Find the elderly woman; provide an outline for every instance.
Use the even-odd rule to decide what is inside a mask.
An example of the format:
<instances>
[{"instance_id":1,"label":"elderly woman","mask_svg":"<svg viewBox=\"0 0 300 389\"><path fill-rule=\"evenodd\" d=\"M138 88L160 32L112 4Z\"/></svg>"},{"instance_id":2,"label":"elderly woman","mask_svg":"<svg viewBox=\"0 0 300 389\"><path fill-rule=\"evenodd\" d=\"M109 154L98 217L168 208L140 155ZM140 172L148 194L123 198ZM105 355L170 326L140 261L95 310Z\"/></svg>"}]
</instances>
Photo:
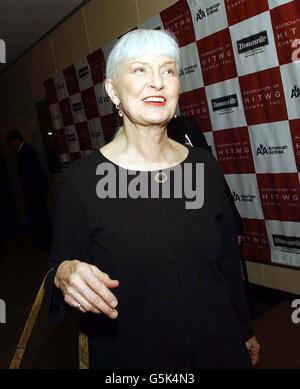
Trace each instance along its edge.
<instances>
[{"instance_id":1,"label":"elderly woman","mask_svg":"<svg viewBox=\"0 0 300 389\"><path fill-rule=\"evenodd\" d=\"M180 68L180 51L176 42L170 34L161 31L137 30L123 36L113 48L107 62L106 90L123 120L123 125L117 135L110 143L74 164L68 171L59 204L56 233L51 254L53 273L51 313L56 318L60 317L68 305L86 314L91 368L248 368L257 360L259 346L254 337L245 299L240 269L237 241L233 218L224 190L223 179L216 161L208 152L198 148L189 148L168 138L166 129L169 121L174 117L180 89L178 73Z\"/></svg>"}]
</instances>

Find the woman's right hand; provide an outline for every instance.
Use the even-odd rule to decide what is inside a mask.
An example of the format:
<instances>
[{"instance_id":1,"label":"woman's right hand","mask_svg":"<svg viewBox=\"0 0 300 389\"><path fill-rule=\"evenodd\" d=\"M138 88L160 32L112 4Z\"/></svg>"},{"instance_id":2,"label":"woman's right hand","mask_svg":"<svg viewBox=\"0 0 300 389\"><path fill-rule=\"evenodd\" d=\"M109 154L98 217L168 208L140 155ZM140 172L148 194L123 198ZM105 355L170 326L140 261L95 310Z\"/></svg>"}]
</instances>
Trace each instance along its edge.
<instances>
[{"instance_id":1,"label":"woman's right hand","mask_svg":"<svg viewBox=\"0 0 300 389\"><path fill-rule=\"evenodd\" d=\"M118 311L115 309L118 303L116 298L110 289L118 287L119 283L118 280L112 280L109 275L99 270L96 266L76 260L68 260L61 263L57 270L54 281L56 287L62 290L65 302L71 306L80 309L81 312L92 312L98 314L104 313L111 318L114 319L118 316Z\"/></svg>"}]
</instances>

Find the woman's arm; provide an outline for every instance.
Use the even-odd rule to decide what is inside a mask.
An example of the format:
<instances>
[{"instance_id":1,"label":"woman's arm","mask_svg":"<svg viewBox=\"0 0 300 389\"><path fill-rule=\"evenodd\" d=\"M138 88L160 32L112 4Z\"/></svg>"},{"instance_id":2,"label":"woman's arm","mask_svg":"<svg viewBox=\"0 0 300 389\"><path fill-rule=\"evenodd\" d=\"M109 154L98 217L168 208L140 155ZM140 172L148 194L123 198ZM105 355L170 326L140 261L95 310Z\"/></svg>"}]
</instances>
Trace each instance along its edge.
<instances>
[{"instance_id":1,"label":"woman's arm","mask_svg":"<svg viewBox=\"0 0 300 389\"><path fill-rule=\"evenodd\" d=\"M239 248L237 241L237 234L232 209L224 190L222 194L223 204L223 210L222 217L220 221L222 234L222 247L219 265L227 286L227 290L241 327L243 337L250 354L253 365L257 363L259 356L260 347L254 335L253 327L251 322L249 310L242 278Z\"/></svg>"},{"instance_id":2,"label":"woman's arm","mask_svg":"<svg viewBox=\"0 0 300 389\"><path fill-rule=\"evenodd\" d=\"M50 259L50 266L52 270L46 280L46 291L50 299L50 317L55 320L59 320L64 315L67 305L78 308L83 312L104 313L113 318L117 317L117 311L114 309L118 301L110 289L118 286L118 280L111 280L109 276L101 271L95 266L91 265L88 257L89 247L89 239L88 222L83 203L72 182L71 178L66 174L65 181L58 197L58 201L56 209L55 226L55 230Z\"/></svg>"}]
</instances>

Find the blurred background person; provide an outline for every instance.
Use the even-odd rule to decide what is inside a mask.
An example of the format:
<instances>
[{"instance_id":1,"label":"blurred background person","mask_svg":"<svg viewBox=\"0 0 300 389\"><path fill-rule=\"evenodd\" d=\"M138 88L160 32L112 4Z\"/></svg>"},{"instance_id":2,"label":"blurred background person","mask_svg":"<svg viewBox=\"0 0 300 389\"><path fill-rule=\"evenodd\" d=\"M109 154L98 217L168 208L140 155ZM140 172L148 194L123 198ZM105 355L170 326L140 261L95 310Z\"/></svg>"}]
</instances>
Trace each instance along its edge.
<instances>
[{"instance_id":1,"label":"blurred background person","mask_svg":"<svg viewBox=\"0 0 300 389\"><path fill-rule=\"evenodd\" d=\"M24 200L27 208L29 220L33 231L36 245L40 250L49 248L52 240L52 228L46 199L49 192L48 179L46 174L41 165L37 152L31 145L24 141L23 135L17 130L12 130L6 134L6 137L9 147L18 153L18 172L21 183Z\"/></svg>"}]
</instances>

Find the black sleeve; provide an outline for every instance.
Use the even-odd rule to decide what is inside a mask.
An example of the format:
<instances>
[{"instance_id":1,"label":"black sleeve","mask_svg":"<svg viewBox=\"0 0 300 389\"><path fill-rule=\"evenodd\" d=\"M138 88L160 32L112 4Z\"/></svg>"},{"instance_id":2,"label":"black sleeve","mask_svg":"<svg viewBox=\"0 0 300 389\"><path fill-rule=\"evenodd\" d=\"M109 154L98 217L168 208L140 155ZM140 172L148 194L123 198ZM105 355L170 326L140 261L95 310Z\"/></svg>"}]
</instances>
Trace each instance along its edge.
<instances>
[{"instance_id":1,"label":"black sleeve","mask_svg":"<svg viewBox=\"0 0 300 389\"><path fill-rule=\"evenodd\" d=\"M49 312L51 321L57 321L62 318L69 307L65 304L61 290L56 287L54 283L55 274L60 263L66 260L72 260L77 259L88 263L89 240L87 218L82 202L69 176L65 174L65 181L58 195L58 199L55 214L55 225L53 241L49 261L51 270L48 275L45 284L46 294L50 302L50 310Z\"/></svg>"},{"instance_id":2,"label":"black sleeve","mask_svg":"<svg viewBox=\"0 0 300 389\"><path fill-rule=\"evenodd\" d=\"M223 199L223 211L220 223L222 234L222 247L219 265L222 274L225 280L228 292L233 306L236 312L242 331L243 336L245 341L249 339L253 334L253 330L244 287L242 277L239 248L237 241L237 234L232 209L224 189L223 191L222 197Z\"/></svg>"}]
</instances>

